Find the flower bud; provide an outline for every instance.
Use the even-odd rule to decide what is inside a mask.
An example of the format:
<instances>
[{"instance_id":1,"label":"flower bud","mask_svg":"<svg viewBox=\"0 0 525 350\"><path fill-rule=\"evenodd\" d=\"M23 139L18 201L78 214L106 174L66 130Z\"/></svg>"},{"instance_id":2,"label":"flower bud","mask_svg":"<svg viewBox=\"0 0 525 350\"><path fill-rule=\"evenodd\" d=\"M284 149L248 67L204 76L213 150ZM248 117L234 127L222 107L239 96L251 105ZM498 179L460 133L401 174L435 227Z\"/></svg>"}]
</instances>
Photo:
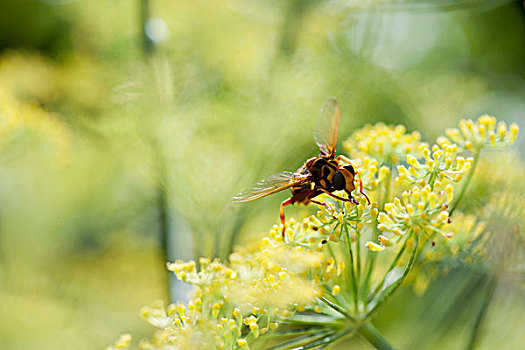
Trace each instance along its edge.
<instances>
[{"instance_id":1,"label":"flower bud","mask_svg":"<svg viewBox=\"0 0 525 350\"><path fill-rule=\"evenodd\" d=\"M371 241L368 241L365 246L369 249L374 252L378 252L384 250L385 248L385 247L375 243Z\"/></svg>"}]
</instances>

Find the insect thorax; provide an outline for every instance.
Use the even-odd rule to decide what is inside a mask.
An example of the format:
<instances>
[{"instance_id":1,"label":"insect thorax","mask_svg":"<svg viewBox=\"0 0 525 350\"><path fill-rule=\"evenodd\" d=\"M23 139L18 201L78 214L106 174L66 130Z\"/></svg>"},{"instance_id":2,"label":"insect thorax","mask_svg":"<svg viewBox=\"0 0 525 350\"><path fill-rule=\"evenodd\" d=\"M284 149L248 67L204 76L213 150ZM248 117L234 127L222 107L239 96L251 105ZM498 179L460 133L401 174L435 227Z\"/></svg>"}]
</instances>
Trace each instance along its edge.
<instances>
[{"instance_id":1,"label":"insect thorax","mask_svg":"<svg viewBox=\"0 0 525 350\"><path fill-rule=\"evenodd\" d=\"M315 183L324 188L330 191L333 191L331 180L333 176L338 170L338 164L336 160L330 157L317 157L311 159L305 164L313 178Z\"/></svg>"}]
</instances>

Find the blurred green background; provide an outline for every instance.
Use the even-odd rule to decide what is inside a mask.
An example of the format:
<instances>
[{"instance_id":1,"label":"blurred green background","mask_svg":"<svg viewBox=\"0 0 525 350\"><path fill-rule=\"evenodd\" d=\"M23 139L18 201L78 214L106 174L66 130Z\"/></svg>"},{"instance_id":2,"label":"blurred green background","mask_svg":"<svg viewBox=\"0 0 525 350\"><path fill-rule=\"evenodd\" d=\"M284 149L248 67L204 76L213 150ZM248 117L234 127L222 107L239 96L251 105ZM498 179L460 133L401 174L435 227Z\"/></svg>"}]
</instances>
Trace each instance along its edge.
<instances>
[{"instance_id":1,"label":"blurred green background","mask_svg":"<svg viewBox=\"0 0 525 350\"><path fill-rule=\"evenodd\" d=\"M462 118L474 118L485 112L522 126L525 114L525 16L522 2L497 0L376 1L354 0L185 0L3 0L0 6L0 268L0 349L101 349L112 343L120 333L129 332L139 339L153 331L139 316L139 308L158 299L185 299L187 288L168 278L164 261L202 256L226 258L234 246L268 230L277 220L277 204L287 197L285 193L244 205L231 205L231 197L261 177L283 170L293 171L317 151L311 135L320 105L330 96L338 97L342 110L340 142L359 126L380 121L405 124L408 130L420 130L430 142ZM474 319L484 300L484 289L492 280L481 272L459 267L430 285L428 292L420 298L407 287L379 314L378 327L401 349L465 349ZM483 349L518 349L524 342L523 270L511 281L498 283L477 346ZM299 215L309 209L290 208L288 216ZM353 346L367 349L367 345L354 340ZM515 148L523 149L522 137ZM523 181L515 183L522 192Z\"/></svg>"}]
</instances>

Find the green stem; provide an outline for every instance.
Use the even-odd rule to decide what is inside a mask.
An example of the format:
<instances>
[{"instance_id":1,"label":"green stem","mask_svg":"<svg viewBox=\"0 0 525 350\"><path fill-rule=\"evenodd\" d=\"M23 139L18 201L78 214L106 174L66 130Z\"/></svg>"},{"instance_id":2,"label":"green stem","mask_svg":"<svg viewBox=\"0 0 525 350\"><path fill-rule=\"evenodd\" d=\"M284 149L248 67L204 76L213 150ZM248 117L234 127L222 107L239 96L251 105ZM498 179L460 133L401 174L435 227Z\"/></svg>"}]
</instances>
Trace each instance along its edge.
<instances>
[{"instance_id":1,"label":"green stem","mask_svg":"<svg viewBox=\"0 0 525 350\"><path fill-rule=\"evenodd\" d=\"M372 273L373 269L374 269L375 261L377 257L377 253L373 252L370 249L367 254L367 264L364 271L366 271L363 283L361 285L361 294L363 297L365 296L369 286ZM376 219L373 224L374 226L372 236L372 241L375 242L377 241L379 235L379 231L377 227L378 223Z\"/></svg>"},{"instance_id":2,"label":"green stem","mask_svg":"<svg viewBox=\"0 0 525 350\"><path fill-rule=\"evenodd\" d=\"M389 268L378 285L376 287L369 297L366 300L371 301L379 292L384 284L388 274L392 271L397 264L405 250L407 245L408 237L407 237L403 245L392 262Z\"/></svg>"},{"instance_id":3,"label":"green stem","mask_svg":"<svg viewBox=\"0 0 525 350\"><path fill-rule=\"evenodd\" d=\"M159 241L162 267L165 272L166 280L166 284L167 300L171 300L174 291L172 287L172 273L168 271L165 267L166 262L170 260L172 257L169 250L170 246L170 233L171 229L170 225L171 221L169 210L169 201L167 189L167 185L169 181L166 165L166 161L161 147L159 144L158 139L152 137L150 140L151 148L155 158L155 163L157 179L155 191L156 191L156 202L158 213L157 212L158 217Z\"/></svg>"},{"instance_id":4,"label":"green stem","mask_svg":"<svg viewBox=\"0 0 525 350\"><path fill-rule=\"evenodd\" d=\"M418 250L419 238L419 234L415 233L414 246L411 255L407 264L401 276L394 282L389 286L382 291L377 298L377 302L367 314L367 319L389 298L401 285L410 271L414 264L415 260Z\"/></svg>"},{"instance_id":5,"label":"green stem","mask_svg":"<svg viewBox=\"0 0 525 350\"><path fill-rule=\"evenodd\" d=\"M292 56L296 50L297 42L301 27L302 20L309 9L314 3L309 0L293 0L284 3L289 5L287 6L281 30L278 51L278 56L288 58Z\"/></svg>"},{"instance_id":6,"label":"green stem","mask_svg":"<svg viewBox=\"0 0 525 350\"><path fill-rule=\"evenodd\" d=\"M369 286L372 273L377 257L377 253L373 252L369 249L367 256L367 262L366 273L364 281L362 284L361 293L364 297L367 292ZM389 172L384 191L382 185L379 189L379 196L378 211L380 212L384 210L384 205L388 198L392 186L392 181L393 163L389 161L390 172ZM375 242L377 241L379 234L379 230L377 227L378 223L377 218L373 222L374 227L372 235L372 241Z\"/></svg>"},{"instance_id":7,"label":"green stem","mask_svg":"<svg viewBox=\"0 0 525 350\"><path fill-rule=\"evenodd\" d=\"M476 318L470 337L469 342L466 348L468 350L474 350L479 339L479 335L484 319L492 301L497 284L497 279L493 273L490 277L485 293L483 303Z\"/></svg>"},{"instance_id":8,"label":"green stem","mask_svg":"<svg viewBox=\"0 0 525 350\"><path fill-rule=\"evenodd\" d=\"M284 337L294 336L305 335L318 332L327 328L323 327L306 327L304 328L300 328L287 330L279 332L271 332L264 336L269 338Z\"/></svg>"},{"instance_id":9,"label":"green stem","mask_svg":"<svg viewBox=\"0 0 525 350\"><path fill-rule=\"evenodd\" d=\"M378 350L387 350L394 349L394 347L388 343L388 342L370 322L363 324L363 326L358 329L358 334L367 341Z\"/></svg>"},{"instance_id":10,"label":"green stem","mask_svg":"<svg viewBox=\"0 0 525 350\"><path fill-rule=\"evenodd\" d=\"M325 329L319 332L298 337L266 349L269 350L275 350L296 349L300 349L304 347L300 346L305 343L311 344L321 338L326 337L336 334L336 331Z\"/></svg>"},{"instance_id":11,"label":"green stem","mask_svg":"<svg viewBox=\"0 0 525 350\"><path fill-rule=\"evenodd\" d=\"M350 329L346 329L339 332L335 333L313 342L300 347L293 348L293 350L301 350L310 349L318 347L325 348L327 345L332 344L338 340L338 339L348 335L349 336L353 334L355 332L350 332Z\"/></svg>"},{"instance_id":12,"label":"green stem","mask_svg":"<svg viewBox=\"0 0 525 350\"><path fill-rule=\"evenodd\" d=\"M336 311L350 320L354 322L357 322L357 320L349 314L347 310L343 307L330 301L326 298L325 297L321 297L320 300L326 304L328 306Z\"/></svg>"},{"instance_id":13,"label":"green stem","mask_svg":"<svg viewBox=\"0 0 525 350\"><path fill-rule=\"evenodd\" d=\"M356 249L356 265L355 263L356 271L356 293L359 293L360 289L361 279L361 260L360 255L361 257L360 250L361 252L360 245L360 233L357 226L358 226L359 222L359 209L356 208L357 215L356 224L356 243L355 241ZM357 294L357 299L360 299L359 294Z\"/></svg>"},{"instance_id":14,"label":"green stem","mask_svg":"<svg viewBox=\"0 0 525 350\"><path fill-rule=\"evenodd\" d=\"M429 182L428 182L431 187L432 191L434 188L434 184L437 177L437 173L436 172L432 172L432 173L429 179Z\"/></svg>"},{"instance_id":15,"label":"green stem","mask_svg":"<svg viewBox=\"0 0 525 350\"><path fill-rule=\"evenodd\" d=\"M359 314L358 305L358 292L355 272L354 271L354 265L353 261L354 261L352 249L350 236L347 225L343 223L342 228L340 229L344 230L345 235L347 242L350 265L349 267L351 274L352 283L353 291L353 297L355 308L355 312Z\"/></svg>"},{"instance_id":16,"label":"green stem","mask_svg":"<svg viewBox=\"0 0 525 350\"><path fill-rule=\"evenodd\" d=\"M345 289L346 290L350 290L354 288L349 284L351 284L349 278L344 278L343 281ZM348 304L352 304L352 298L350 298L348 294L344 293L342 295L344 299ZM331 246L327 244L329 252L330 252L330 256L336 257L336 256ZM351 264L350 257L346 254L343 255L348 259L345 263L349 266L351 266ZM339 223L335 226L333 231L335 231L339 225Z\"/></svg>"},{"instance_id":17,"label":"green stem","mask_svg":"<svg viewBox=\"0 0 525 350\"><path fill-rule=\"evenodd\" d=\"M150 18L150 11L149 0L140 0L140 21L141 29L142 49L145 56L148 56L152 54L154 50L154 43L151 39L146 32L146 27L147 23Z\"/></svg>"},{"instance_id":18,"label":"green stem","mask_svg":"<svg viewBox=\"0 0 525 350\"><path fill-rule=\"evenodd\" d=\"M284 319L279 323L287 324L304 325L317 326L321 326L334 327L341 326L341 322L336 319L337 318L332 317L317 315L305 315L297 314L292 317ZM345 320L341 318L340 320Z\"/></svg>"},{"instance_id":19,"label":"green stem","mask_svg":"<svg viewBox=\"0 0 525 350\"><path fill-rule=\"evenodd\" d=\"M479 160L481 149L482 148L478 148L474 154L474 160L471 168L467 178L464 183L459 195L458 196L454 202L449 212L449 215L453 215L452 214L455 210L456 209L458 204L461 200L464 195L469 184L472 178Z\"/></svg>"}]
</instances>

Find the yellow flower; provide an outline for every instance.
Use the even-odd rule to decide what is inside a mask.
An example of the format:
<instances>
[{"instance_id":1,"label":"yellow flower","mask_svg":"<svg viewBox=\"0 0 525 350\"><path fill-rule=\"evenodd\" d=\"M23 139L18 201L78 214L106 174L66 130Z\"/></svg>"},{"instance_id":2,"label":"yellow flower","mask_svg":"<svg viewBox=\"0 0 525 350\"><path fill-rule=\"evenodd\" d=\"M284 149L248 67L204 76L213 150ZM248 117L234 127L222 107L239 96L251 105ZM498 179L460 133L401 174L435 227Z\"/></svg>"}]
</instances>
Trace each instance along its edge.
<instances>
[{"instance_id":1,"label":"yellow flower","mask_svg":"<svg viewBox=\"0 0 525 350\"><path fill-rule=\"evenodd\" d=\"M452 237L452 233L446 230L446 225L449 217L447 212L448 204L452 199L453 189L450 185L442 189L440 183L432 190L429 185L422 188L416 186L412 187L410 191L403 192L402 199L395 197L393 202L385 204L385 211L380 213L378 217L378 229L384 233L381 237L380 244L372 242L368 242L366 246L373 251L382 251L384 247L392 245L411 231L422 231L430 236L435 232L440 234L447 238ZM390 237L385 236L386 233L390 233Z\"/></svg>"},{"instance_id":2,"label":"yellow flower","mask_svg":"<svg viewBox=\"0 0 525 350\"><path fill-rule=\"evenodd\" d=\"M374 125L366 125L352 134L350 138L343 142L344 151L356 158L361 158L368 157L377 159L383 161L388 159L396 163L400 159L404 159L408 153L414 152L420 144L421 135L417 131L407 134L404 126L400 125L386 125L382 122Z\"/></svg>"},{"instance_id":3,"label":"yellow flower","mask_svg":"<svg viewBox=\"0 0 525 350\"><path fill-rule=\"evenodd\" d=\"M442 143L441 146L435 145L430 149L427 144L422 144L419 148L418 153L422 154L421 163L417 157L411 154L407 155L407 159L408 169L403 165L397 166L398 175L395 179L396 183L413 185L417 184L424 185L431 177L435 180L443 181L447 180L456 182L462 179L464 173L471 169L473 162L473 158L465 158L457 155L458 147L452 144Z\"/></svg>"},{"instance_id":4,"label":"yellow flower","mask_svg":"<svg viewBox=\"0 0 525 350\"><path fill-rule=\"evenodd\" d=\"M514 143L517 138L519 131L518 125L513 123L507 128L506 123L502 121L498 122L494 116L483 115L478 118L476 122L471 119L459 121L459 128L446 129L446 137L442 137L438 139L438 144L455 143L464 149L474 152L486 147L505 147Z\"/></svg>"}]
</instances>

